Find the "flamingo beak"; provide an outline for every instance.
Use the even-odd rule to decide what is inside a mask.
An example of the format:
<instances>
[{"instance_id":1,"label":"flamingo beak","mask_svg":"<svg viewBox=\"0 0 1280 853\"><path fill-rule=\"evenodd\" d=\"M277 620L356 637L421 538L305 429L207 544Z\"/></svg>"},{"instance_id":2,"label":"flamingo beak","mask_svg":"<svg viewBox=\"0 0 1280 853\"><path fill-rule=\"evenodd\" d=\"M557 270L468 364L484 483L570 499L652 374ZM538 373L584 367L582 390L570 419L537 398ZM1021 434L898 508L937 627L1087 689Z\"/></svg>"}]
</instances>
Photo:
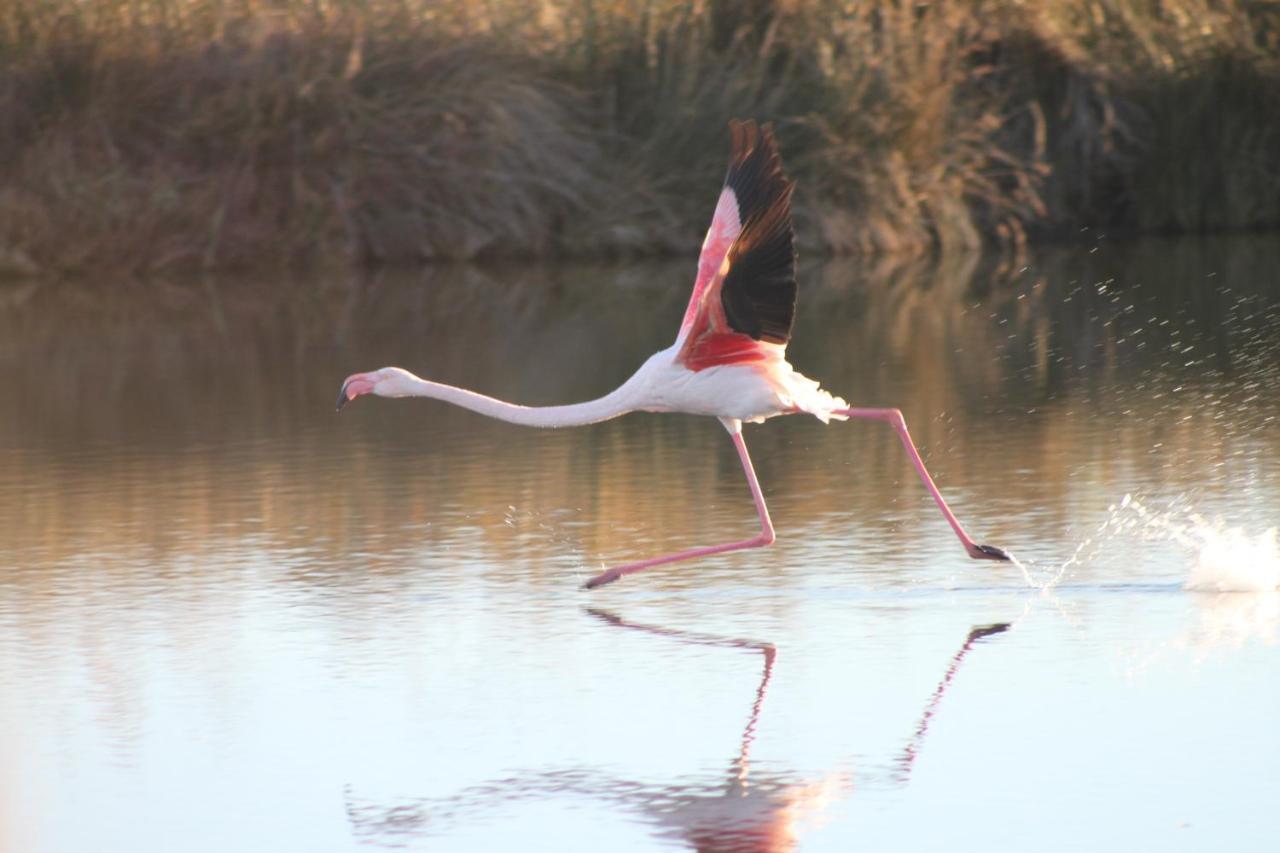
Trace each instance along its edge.
<instances>
[{"instance_id":1,"label":"flamingo beak","mask_svg":"<svg viewBox=\"0 0 1280 853\"><path fill-rule=\"evenodd\" d=\"M344 382L339 393L336 404L336 410L340 412L347 402L363 394L371 393L376 383L375 379L372 374L359 373L349 376Z\"/></svg>"}]
</instances>

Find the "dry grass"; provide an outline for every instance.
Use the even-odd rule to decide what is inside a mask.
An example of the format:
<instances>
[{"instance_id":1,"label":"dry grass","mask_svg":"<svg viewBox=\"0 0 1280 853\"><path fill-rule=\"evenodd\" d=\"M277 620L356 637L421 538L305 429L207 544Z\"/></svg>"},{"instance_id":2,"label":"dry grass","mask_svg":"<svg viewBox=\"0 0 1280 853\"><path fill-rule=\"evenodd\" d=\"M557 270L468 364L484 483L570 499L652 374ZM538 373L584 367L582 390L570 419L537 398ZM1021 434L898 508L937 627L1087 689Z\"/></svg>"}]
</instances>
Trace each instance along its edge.
<instances>
[{"instance_id":1,"label":"dry grass","mask_svg":"<svg viewBox=\"0 0 1280 853\"><path fill-rule=\"evenodd\" d=\"M484 36L453 39L426 20L406 13L320 15L256 12L218 17L210 4L136 3L137 17L100 20L58 16L34 25L47 39L19 57L1 107L17 132L0 143L6 181L0 195L0 241L60 269L83 270L102 264L153 269L177 266L234 266L268 259L291 261L339 249L360 260L393 261L472 256L488 251L541 252L554 234L554 221L581 209L596 183L587 170L599 160L572 91L550 79L537 64ZM142 12L177 8L189 17L153 20ZM20 28L9 22L10 43L20 43Z\"/></svg>"},{"instance_id":2,"label":"dry grass","mask_svg":"<svg viewBox=\"0 0 1280 853\"><path fill-rule=\"evenodd\" d=\"M337 254L365 263L487 256L681 251L696 247L723 164L726 119L734 115L773 120L801 186L796 203L808 246L834 252L913 251L1072 234L1087 225L1116 230L1202 231L1280 226L1280 7L1260 0L978 0L965 4L840 0L492 0L479 4L455 0L11 0L0 11L0 154L0 268L78 271L298 263Z\"/></svg>"}]
</instances>

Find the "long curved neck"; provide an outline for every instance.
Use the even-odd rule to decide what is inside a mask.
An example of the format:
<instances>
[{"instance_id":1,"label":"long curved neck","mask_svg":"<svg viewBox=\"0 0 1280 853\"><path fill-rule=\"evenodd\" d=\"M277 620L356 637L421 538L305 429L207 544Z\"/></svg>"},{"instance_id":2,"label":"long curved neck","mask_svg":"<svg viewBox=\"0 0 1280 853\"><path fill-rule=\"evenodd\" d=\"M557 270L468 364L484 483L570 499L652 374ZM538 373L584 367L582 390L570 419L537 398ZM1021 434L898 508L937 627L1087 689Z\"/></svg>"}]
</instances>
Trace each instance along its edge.
<instances>
[{"instance_id":1,"label":"long curved neck","mask_svg":"<svg viewBox=\"0 0 1280 853\"><path fill-rule=\"evenodd\" d=\"M412 396L432 398L459 406L489 417L530 427L553 428L586 425L614 418L635 410L627 401L630 396L626 383L603 397L591 401L568 405L536 407L518 405L454 386L414 377L404 382L400 396Z\"/></svg>"}]
</instances>

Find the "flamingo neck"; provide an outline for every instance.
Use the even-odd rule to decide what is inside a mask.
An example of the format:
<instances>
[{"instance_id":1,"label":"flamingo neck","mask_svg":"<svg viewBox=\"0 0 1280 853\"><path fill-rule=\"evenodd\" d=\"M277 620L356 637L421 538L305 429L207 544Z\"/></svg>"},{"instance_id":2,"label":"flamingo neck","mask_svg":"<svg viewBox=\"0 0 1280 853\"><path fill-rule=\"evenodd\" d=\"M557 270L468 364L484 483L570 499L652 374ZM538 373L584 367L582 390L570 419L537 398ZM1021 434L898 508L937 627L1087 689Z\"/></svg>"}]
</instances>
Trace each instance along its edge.
<instances>
[{"instance_id":1,"label":"flamingo neck","mask_svg":"<svg viewBox=\"0 0 1280 853\"><path fill-rule=\"evenodd\" d=\"M555 428L585 425L615 418L636 409L628 401L630 395L625 384L601 398L577 404L553 406L525 406L511 403L458 387L414 377L404 383L403 393L395 396L412 396L432 398L471 410L485 416L521 425L542 428Z\"/></svg>"}]
</instances>

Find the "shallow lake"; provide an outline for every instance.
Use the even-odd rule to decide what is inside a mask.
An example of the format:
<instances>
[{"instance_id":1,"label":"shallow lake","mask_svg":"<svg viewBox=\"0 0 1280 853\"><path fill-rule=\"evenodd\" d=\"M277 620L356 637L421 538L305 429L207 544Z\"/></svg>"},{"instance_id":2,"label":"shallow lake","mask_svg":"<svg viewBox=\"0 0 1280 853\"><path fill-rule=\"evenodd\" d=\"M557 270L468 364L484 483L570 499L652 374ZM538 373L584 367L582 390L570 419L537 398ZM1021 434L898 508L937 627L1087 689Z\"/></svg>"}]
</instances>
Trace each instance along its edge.
<instances>
[{"instance_id":1,"label":"shallow lake","mask_svg":"<svg viewBox=\"0 0 1280 853\"><path fill-rule=\"evenodd\" d=\"M588 593L580 583L614 563L754 534L754 509L730 440L714 419L641 413L592 427L539 433L431 402L360 399L336 415L332 403L345 375L389 364L527 404L570 402L602 395L674 338L691 282L692 261L589 267L522 266L129 283L0 283L0 823L0 851L683 850L1081 850L1271 850L1280 834L1280 554L1280 241L1273 237L1087 245L1016 260L804 264L792 364L855 405L899 406L944 496L975 537L1015 552L1019 565L969 561L884 424L783 418L744 430L780 538L772 548L655 568Z\"/></svg>"}]
</instances>

